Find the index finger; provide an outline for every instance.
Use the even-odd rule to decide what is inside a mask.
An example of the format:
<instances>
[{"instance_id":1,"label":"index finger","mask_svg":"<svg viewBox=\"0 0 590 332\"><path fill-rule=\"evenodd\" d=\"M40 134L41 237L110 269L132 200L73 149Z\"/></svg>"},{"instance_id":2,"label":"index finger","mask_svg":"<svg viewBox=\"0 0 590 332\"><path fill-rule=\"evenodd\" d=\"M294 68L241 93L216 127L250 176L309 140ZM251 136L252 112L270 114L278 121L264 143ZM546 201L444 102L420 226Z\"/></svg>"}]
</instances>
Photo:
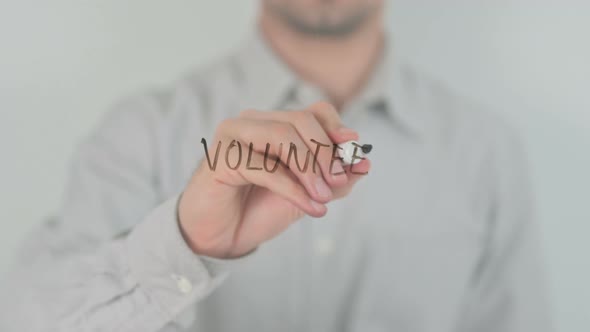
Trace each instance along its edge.
<instances>
[{"instance_id":1,"label":"index finger","mask_svg":"<svg viewBox=\"0 0 590 332\"><path fill-rule=\"evenodd\" d=\"M342 122L340 115L334 106L327 102L321 102L315 103L308 107L307 111L311 112L329 136L332 141L338 144L346 141L359 139L357 132L352 129L345 127Z\"/></svg>"}]
</instances>

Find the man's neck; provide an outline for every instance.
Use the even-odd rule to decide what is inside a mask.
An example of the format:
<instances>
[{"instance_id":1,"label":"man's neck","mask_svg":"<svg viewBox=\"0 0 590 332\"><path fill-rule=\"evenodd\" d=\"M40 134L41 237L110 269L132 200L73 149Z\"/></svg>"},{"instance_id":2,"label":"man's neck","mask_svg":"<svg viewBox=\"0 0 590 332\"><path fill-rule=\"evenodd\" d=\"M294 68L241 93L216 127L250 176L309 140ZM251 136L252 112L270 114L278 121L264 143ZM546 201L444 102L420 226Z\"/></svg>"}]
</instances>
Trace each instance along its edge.
<instances>
[{"instance_id":1,"label":"man's neck","mask_svg":"<svg viewBox=\"0 0 590 332\"><path fill-rule=\"evenodd\" d=\"M382 53L384 41L384 35L381 18L373 20L361 29L348 36L340 37L313 37L294 31L269 15L263 15L260 21L260 28L264 36L278 56L301 78L319 87L338 108L342 107L361 91L370 76Z\"/></svg>"}]
</instances>

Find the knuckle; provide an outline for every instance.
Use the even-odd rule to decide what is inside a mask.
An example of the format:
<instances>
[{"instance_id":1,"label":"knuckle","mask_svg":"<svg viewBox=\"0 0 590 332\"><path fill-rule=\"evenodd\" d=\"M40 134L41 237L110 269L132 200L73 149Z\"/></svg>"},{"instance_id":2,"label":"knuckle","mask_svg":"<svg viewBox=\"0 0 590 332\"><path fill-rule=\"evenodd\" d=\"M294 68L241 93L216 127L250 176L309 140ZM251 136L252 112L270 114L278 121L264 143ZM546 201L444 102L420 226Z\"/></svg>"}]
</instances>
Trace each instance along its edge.
<instances>
[{"instance_id":1,"label":"knuckle","mask_svg":"<svg viewBox=\"0 0 590 332\"><path fill-rule=\"evenodd\" d=\"M327 109L329 110L334 109L334 105L324 100L321 100L314 104L315 108L320 109Z\"/></svg>"},{"instance_id":2,"label":"knuckle","mask_svg":"<svg viewBox=\"0 0 590 332\"><path fill-rule=\"evenodd\" d=\"M217 132L223 132L230 128L234 121L232 118L226 118L220 122L217 128Z\"/></svg>"},{"instance_id":3,"label":"knuckle","mask_svg":"<svg viewBox=\"0 0 590 332\"><path fill-rule=\"evenodd\" d=\"M311 110L318 119L321 122L329 127L333 127L338 125L341 121L340 116L336 108L331 104L327 102L318 102L311 107Z\"/></svg>"},{"instance_id":4,"label":"knuckle","mask_svg":"<svg viewBox=\"0 0 590 332\"><path fill-rule=\"evenodd\" d=\"M287 123L277 122L273 122L271 125L271 130L274 134L275 137L280 138L290 137L292 134L294 129L293 129L292 125L291 125Z\"/></svg>"},{"instance_id":5,"label":"knuckle","mask_svg":"<svg viewBox=\"0 0 590 332\"><path fill-rule=\"evenodd\" d=\"M337 112L336 109L333 104L330 103L326 101L320 101L313 105L316 107L313 107L319 111L319 112L324 113L333 113Z\"/></svg>"},{"instance_id":6,"label":"knuckle","mask_svg":"<svg viewBox=\"0 0 590 332\"><path fill-rule=\"evenodd\" d=\"M294 117L296 122L305 125L316 121L315 117L313 113L309 111L297 111L299 112L294 112Z\"/></svg>"}]
</instances>

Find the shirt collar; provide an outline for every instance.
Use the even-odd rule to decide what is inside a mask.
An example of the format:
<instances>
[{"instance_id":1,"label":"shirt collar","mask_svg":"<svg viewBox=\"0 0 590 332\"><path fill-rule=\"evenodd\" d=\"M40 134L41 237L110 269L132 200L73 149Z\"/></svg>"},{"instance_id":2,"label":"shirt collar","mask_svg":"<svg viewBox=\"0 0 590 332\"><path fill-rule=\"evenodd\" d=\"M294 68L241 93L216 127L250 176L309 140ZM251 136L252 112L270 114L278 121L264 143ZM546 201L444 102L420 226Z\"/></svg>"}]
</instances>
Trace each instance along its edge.
<instances>
[{"instance_id":1,"label":"shirt collar","mask_svg":"<svg viewBox=\"0 0 590 332\"><path fill-rule=\"evenodd\" d=\"M406 63L398 54L394 54L393 40L390 34L386 34L382 55L380 60L363 90L353 103L360 103L366 105L358 109L380 108L387 112L390 116L401 128L405 132L412 135L417 135L424 134L427 130L425 121L426 119L422 117L417 105L411 102L413 93L412 88L414 77L413 71L404 64ZM357 112L356 108L353 112Z\"/></svg>"},{"instance_id":2,"label":"shirt collar","mask_svg":"<svg viewBox=\"0 0 590 332\"><path fill-rule=\"evenodd\" d=\"M264 38L261 32L256 30L237 53L236 60L244 81L244 99L242 104L244 107L265 110L278 109L285 105L285 101L293 95L297 89L302 89L312 95L322 98L321 91L299 78L273 51ZM381 107L410 134L418 134L424 130L424 120L420 116L419 111L409 103L412 76L398 56L393 55L392 38L387 34L382 56L372 75L361 92L348 106L361 105L365 107L348 107L344 112L357 112L374 107Z\"/></svg>"},{"instance_id":3,"label":"shirt collar","mask_svg":"<svg viewBox=\"0 0 590 332\"><path fill-rule=\"evenodd\" d=\"M276 109L282 105L285 99L289 96L299 80L286 64L276 56L260 32L256 31L246 41L236 54L236 60L239 70L243 75L243 94L244 98L243 105L248 108L253 108L263 110L269 110Z\"/></svg>"}]
</instances>

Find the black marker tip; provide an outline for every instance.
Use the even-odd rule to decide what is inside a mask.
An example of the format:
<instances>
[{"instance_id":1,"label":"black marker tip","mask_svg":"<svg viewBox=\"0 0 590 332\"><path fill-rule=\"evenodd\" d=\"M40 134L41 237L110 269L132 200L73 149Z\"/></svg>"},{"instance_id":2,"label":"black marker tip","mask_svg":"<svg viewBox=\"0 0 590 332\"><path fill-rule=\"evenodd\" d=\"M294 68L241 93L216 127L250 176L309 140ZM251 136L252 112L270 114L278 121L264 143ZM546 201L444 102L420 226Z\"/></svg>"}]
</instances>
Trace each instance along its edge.
<instances>
[{"instance_id":1,"label":"black marker tip","mask_svg":"<svg viewBox=\"0 0 590 332\"><path fill-rule=\"evenodd\" d=\"M361 146L361 149L364 154L366 154L370 153L373 147L371 144L365 144Z\"/></svg>"}]
</instances>

